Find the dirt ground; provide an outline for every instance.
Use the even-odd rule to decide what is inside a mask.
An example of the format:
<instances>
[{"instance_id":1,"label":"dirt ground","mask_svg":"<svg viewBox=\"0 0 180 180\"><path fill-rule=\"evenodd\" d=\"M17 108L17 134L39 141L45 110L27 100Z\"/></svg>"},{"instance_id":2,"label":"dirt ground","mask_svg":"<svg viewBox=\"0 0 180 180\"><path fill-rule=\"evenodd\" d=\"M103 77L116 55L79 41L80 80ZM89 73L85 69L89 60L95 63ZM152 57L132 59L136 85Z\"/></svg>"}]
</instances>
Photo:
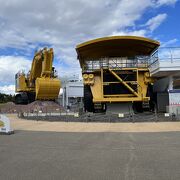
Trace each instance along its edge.
<instances>
[{"instance_id":1,"label":"dirt ground","mask_svg":"<svg viewBox=\"0 0 180 180\"><path fill-rule=\"evenodd\" d=\"M7 114L11 122L11 127L12 125L13 130L18 131L18 130L37 131L41 131L62 132L165 132L176 131L180 131L180 122L150 122L122 123L97 123L73 122L53 122L41 121L27 120L18 118L16 114Z\"/></svg>"}]
</instances>

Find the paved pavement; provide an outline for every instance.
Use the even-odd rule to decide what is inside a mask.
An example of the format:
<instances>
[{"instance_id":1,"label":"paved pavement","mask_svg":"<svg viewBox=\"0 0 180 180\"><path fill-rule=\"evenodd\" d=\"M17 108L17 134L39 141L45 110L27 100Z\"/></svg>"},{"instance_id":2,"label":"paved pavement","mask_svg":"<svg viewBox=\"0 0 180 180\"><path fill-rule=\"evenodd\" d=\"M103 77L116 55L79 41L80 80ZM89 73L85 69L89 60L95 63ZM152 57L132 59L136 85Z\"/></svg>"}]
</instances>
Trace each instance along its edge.
<instances>
[{"instance_id":1,"label":"paved pavement","mask_svg":"<svg viewBox=\"0 0 180 180\"><path fill-rule=\"evenodd\" d=\"M107 180L160 180L180 180L180 132L128 133L120 133L96 132L92 133L84 132L75 133L65 132L64 133L58 132L19 131L18 131L13 135L8 136L4 135L0 135L0 180L51 180L49 179L56 180Z\"/></svg>"}]
</instances>

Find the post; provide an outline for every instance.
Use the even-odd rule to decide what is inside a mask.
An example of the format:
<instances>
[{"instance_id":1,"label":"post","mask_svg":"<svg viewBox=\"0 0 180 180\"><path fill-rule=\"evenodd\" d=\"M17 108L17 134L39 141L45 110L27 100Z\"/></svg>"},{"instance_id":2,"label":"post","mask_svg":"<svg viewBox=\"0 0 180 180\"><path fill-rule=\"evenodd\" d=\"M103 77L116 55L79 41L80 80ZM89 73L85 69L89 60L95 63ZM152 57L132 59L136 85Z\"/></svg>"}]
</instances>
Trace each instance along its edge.
<instances>
[{"instance_id":1,"label":"post","mask_svg":"<svg viewBox=\"0 0 180 180\"><path fill-rule=\"evenodd\" d=\"M65 106L65 87L63 87L63 91L62 104L64 108Z\"/></svg>"},{"instance_id":2,"label":"post","mask_svg":"<svg viewBox=\"0 0 180 180\"><path fill-rule=\"evenodd\" d=\"M173 76L170 76L169 79L169 83L168 90L173 90Z\"/></svg>"},{"instance_id":3,"label":"post","mask_svg":"<svg viewBox=\"0 0 180 180\"><path fill-rule=\"evenodd\" d=\"M67 85L66 88L66 109L69 104L68 101L69 96L68 98L69 95L68 92L69 89Z\"/></svg>"}]
</instances>

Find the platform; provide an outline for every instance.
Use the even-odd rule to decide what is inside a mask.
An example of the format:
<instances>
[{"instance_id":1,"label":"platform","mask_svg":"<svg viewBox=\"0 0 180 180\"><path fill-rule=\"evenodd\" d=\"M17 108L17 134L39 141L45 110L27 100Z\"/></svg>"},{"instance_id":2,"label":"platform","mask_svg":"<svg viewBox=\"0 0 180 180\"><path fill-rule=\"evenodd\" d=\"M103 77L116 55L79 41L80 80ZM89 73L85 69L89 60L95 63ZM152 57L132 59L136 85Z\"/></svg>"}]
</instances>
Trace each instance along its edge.
<instances>
[{"instance_id":1,"label":"platform","mask_svg":"<svg viewBox=\"0 0 180 180\"><path fill-rule=\"evenodd\" d=\"M173 47L171 48L160 48L155 52L151 58L150 67L149 65L150 71L153 77L155 77L159 78L171 76L176 77L180 77L180 47Z\"/></svg>"}]
</instances>

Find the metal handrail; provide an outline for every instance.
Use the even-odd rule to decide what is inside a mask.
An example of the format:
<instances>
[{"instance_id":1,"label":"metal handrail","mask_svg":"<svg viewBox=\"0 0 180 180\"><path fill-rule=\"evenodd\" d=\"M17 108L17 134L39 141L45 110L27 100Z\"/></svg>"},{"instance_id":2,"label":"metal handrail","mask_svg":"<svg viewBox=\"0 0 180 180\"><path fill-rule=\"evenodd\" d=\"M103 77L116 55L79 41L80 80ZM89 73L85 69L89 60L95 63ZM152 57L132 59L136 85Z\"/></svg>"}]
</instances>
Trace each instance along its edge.
<instances>
[{"instance_id":1,"label":"metal handrail","mask_svg":"<svg viewBox=\"0 0 180 180\"><path fill-rule=\"evenodd\" d=\"M177 61L180 60L180 47L162 47L160 48L155 52L152 54L151 59L152 60L149 66L153 65L155 62L160 61L160 62L164 60L167 60L165 61L170 60L173 64L173 61ZM157 57L154 57L155 55ZM153 59L154 58L154 61Z\"/></svg>"}]
</instances>

